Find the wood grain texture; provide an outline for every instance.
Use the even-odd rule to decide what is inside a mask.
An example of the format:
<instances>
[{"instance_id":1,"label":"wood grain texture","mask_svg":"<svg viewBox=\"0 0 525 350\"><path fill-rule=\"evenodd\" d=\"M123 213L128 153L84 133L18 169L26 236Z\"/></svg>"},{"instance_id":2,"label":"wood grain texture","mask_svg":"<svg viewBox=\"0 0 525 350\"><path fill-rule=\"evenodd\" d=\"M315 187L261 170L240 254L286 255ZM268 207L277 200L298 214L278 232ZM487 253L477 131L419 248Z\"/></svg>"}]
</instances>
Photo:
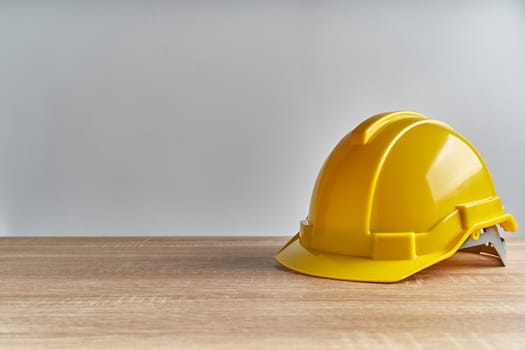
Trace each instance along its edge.
<instances>
[{"instance_id":1,"label":"wood grain texture","mask_svg":"<svg viewBox=\"0 0 525 350\"><path fill-rule=\"evenodd\" d=\"M97 348L120 349L198 349L202 348L229 349L235 348L296 349L393 349L397 348L434 349L525 349L525 239L508 239L508 267L500 267L493 258L461 253L402 282L394 284L355 283L303 276L281 268L272 257L287 238L263 237L226 237L206 238L141 237L135 238L0 238L0 349L84 349Z\"/></svg>"}]
</instances>

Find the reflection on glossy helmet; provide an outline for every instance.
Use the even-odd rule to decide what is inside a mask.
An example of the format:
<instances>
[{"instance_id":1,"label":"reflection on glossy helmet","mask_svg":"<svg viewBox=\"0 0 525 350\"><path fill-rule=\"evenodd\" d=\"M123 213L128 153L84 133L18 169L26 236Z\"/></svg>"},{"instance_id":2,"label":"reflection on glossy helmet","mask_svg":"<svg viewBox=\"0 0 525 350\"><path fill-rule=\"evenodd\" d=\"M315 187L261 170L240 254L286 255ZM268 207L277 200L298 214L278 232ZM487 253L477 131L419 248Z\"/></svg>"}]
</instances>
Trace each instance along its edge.
<instances>
[{"instance_id":1,"label":"reflection on glossy helmet","mask_svg":"<svg viewBox=\"0 0 525 350\"><path fill-rule=\"evenodd\" d=\"M497 194L485 163L477 151L467 140L448 125L413 112L401 111L377 115L366 120L342 139L329 156L319 174L314 188L308 217L300 223L300 231L275 255L278 262L295 271L315 276L358 281L392 282L401 280L452 255L460 249L497 255L504 262L504 242L497 232L496 225L500 225L505 231L516 231L517 225L512 215L506 213Z\"/></svg>"}]
</instances>

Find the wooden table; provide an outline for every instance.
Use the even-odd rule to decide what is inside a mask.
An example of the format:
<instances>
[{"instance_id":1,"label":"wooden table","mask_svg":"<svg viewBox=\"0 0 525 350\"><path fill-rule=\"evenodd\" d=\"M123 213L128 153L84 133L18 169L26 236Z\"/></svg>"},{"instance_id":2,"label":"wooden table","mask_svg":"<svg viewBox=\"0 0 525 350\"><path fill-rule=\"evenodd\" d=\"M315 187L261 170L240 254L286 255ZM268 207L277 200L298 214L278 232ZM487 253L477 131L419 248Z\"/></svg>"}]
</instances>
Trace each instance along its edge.
<instances>
[{"instance_id":1,"label":"wooden table","mask_svg":"<svg viewBox=\"0 0 525 350\"><path fill-rule=\"evenodd\" d=\"M359 349L366 348L389 349L399 348L440 349L525 349L525 239L507 239L508 267L500 267L494 258L461 253L402 282L394 284L356 283L309 277L282 269L272 258L288 238L264 237L222 237L208 238L141 237L137 238L0 238L0 349L81 349L85 348L132 349L262 348L267 349Z\"/></svg>"}]
</instances>

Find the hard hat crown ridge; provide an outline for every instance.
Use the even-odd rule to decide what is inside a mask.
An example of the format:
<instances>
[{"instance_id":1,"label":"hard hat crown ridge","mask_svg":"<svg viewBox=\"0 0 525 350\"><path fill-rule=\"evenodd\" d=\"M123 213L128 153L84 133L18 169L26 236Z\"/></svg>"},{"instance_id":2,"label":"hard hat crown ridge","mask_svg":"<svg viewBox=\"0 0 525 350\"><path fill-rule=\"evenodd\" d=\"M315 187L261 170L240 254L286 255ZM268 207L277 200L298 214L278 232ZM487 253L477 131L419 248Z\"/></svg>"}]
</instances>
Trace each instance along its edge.
<instances>
[{"instance_id":1,"label":"hard hat crown ridge","mask_svg":"<svg viewBox=\"0 0 525 350\"><path fill-rule=\"evenodd\" d=\"M507 231L515 231L517 227L513 217L504 211L501 200L497 195L487 166L473 145L448 125L413 112L401 111L376 115L364 121L338 143L325 162L317 178L312 195L308 217L300 223L300 232L276 254L277 261L295 271L322 277L363 281L390 282L403 279L454 254L470 236L500 224ZM504 254L503 248L489 253Z\"/></svg>"}]
</instances>

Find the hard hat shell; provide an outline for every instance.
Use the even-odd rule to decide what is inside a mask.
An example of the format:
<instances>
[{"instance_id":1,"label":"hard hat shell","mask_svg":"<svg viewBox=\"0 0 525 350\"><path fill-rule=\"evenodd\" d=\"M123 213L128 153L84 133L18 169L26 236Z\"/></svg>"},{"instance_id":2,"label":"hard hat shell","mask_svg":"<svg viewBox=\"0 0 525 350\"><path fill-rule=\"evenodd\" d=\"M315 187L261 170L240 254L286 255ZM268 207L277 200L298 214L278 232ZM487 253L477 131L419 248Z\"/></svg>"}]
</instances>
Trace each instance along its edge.
<instances>
[{"instance_id":1,"label":"hard hat shell","mask_svg":"<svg viewBox=\"0 0 525 350\"><path fill-rule=\"evenodd\" d=\"M400 111L376 115L366 120L340 141L323 165L314 187L308 217L300 223L300 231L276 254L276 260L286 267L305 274L337 279L378 282L395 282L403 279L454 254L469 236L478 234L481 229L499 224L507 231L516 231L517 225L512 215L506 213L496 192L486 164L472 144L448 125L413 112Z\"/></svg>"}]
</instances>

